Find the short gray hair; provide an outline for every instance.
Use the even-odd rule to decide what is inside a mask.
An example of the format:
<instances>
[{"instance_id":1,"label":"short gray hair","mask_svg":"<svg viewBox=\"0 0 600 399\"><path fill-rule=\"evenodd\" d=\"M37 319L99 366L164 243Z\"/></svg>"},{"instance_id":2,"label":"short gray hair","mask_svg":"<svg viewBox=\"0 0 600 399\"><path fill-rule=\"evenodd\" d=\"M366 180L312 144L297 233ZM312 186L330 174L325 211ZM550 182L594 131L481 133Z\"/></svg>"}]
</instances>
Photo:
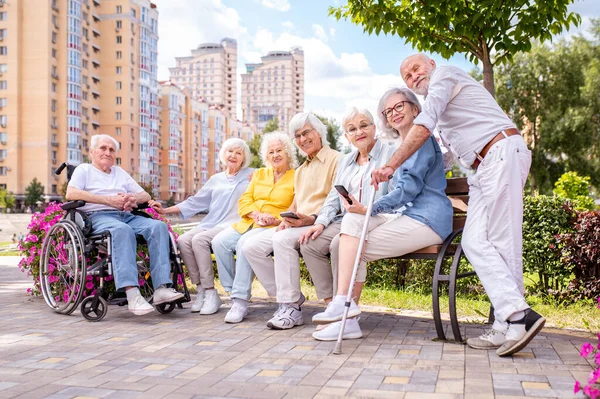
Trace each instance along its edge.
<instances>
[{"instance_id":1,"label":"short gray hair","mask_svg":"<svg viewBox=\"0 0 600 399\"><path fill-rule=\"evenodd\" d=\"M263 135L260 150L260 156L262 161L265 166L271 166L267 161L267 155L268 147L271 142L276 140L281 142L288 157L291 169L296 169L298 165L298 161L296 155L296 148L292 142L291 138L288 135L281 131L274 131Z\"/></svg>"},{"instance_id":2,"label":"short gray hair","mask_svg":"<svg viewBox=\"0 0 600 399\"><path fill-rule=\"evenodd\" d=\"M363 108L352 107L348 114L342 119L342 129L346 132L347 132L346 127L347 123L351 120L355 118L356 116L361 115L367 118L371 123L375 124L375 122L373 116L367 109Z\"/></svg>"},{"instance_id":3,"label":"short gray hair","mask_svg":"<svg viewBox=\"0 0 600 399\"><path fill-rule=\"evenodd\" d=\"M400 137L399 133L389 125L386 117L382 113L385 107L385 105L389 97L395 94L400 94L404 96L408 102L409 102L418 109L418 115L422 110L420 102L414 93L406 87L398 87L390 89L383 94L379 102L377 112L380 124L381 137L390 139Z\"/></svg>"},{"instance_id":4,"label":"short gray hair","mask_svg":"<svg viewBox=\"0 0 600 399\"><path fill-rule=\"evenodd\" d=\"M322 146L329 146L329 143L327 139L327 128L321 120L312 113L301 112L303 113L298 113L290 120L288 128L289 134L291 138L295 140L295 135L296 131L300 129L308 122L319 134L321 138ZM298 146L298 149L303 156L307 156ZM294 140L292 141L296 144Z\"/></svg>"},{"instance_id":5,"label":"short gray hair","mask_svg":"<svg viewBox=\"0 0 600 399\"><path fill-rule=\"evenodd\" d=\"M225 158L225 154L228 149L235 148L241 148L243 151L244 159L240 168L244 168L248 167L251 161L251 153L249 148L246 142L239 138L230 138L223 143L219 152L219 159L224 167L227 163Z\"/></svg>"},{"instance_id":6,"label":"short gray hair","mask_svg":"<svg viewBox=\"0 0 600 399\"><path fill-rule=\"evenodd\" d=\"M119 142L111 136L106 134L95 134L97 135L92 135L90 139L90 149L96 149L100 140L105 139L109 139L114 144L115 148L115 150L119 150L120 148Z\"/></svg>"}]
</instances>

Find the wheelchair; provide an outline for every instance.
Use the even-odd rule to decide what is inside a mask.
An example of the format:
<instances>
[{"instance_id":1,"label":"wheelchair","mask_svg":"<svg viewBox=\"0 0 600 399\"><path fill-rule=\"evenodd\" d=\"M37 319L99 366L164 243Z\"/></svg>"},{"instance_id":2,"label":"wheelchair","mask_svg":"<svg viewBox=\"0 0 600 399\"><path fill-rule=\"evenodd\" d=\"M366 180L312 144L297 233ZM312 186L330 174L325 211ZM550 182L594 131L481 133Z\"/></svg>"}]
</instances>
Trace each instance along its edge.
<instances>
[{"instance_id":1,"label":"wheelchair","mask_svg":"<svg viewBox=\"0 0 600 399\"><path fill-rule=\"evenodd\" d=\"M106 316L109 304L123 306L127 304L126 296L122 293L108 294L107 285L112 278L111 243L109 231L92 234L91 220L86 214L77 209L85 205L85 201L79 200L65 203L60 207L67 212L65 216L48 230L43 243L40 256L40 288L46 304L57 313L68 315L74 312L80 304L80 312L87 321L98 322ZM184 297L176 301L155 306L156 310L162 314L168 314L176 308L183 308L182 304L191 300L185 281L183 267L173 234L169 234L170 238L170 260L173 288L178 291L183 290ZM150 278L150 270L149 261L137 260L139 289L143 297L151 304L154 291ZM58 175L66 168L68 181L76 167L63 162L54 172ZM152 217L140 209L147 208L147 204L141 204L133 213L139 216ZM99 286L90 287L91 282L88 276L99 277ZM83 298L84 291L95 287L94 294ZM146 243L143 237L137 236L138 245Z\"/></svg>"}]
</instances>

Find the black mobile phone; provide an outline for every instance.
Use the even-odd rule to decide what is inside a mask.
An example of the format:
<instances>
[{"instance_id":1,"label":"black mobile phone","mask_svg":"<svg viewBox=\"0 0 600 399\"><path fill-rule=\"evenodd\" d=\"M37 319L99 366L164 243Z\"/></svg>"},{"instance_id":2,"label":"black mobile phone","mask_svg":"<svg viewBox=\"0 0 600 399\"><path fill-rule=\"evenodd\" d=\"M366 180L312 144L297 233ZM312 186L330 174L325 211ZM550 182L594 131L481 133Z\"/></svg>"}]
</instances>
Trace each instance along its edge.
<instances>
[{"instance_id":1,"label":"black mobile phone","mask_svg":"<svg viewBox=\"0 0 600 399\"><path fill-rule=\"evenodd\" d=\"M299 219L299 217L293 212L288 211L286 212L281 212L280 215L281 217L285 217L295 219Z\"/></svg>"},{"instance_id":2,"label":"black mobile phone","mask_svg":"<svg viewBox=\"0 0 600 399\"><path fill-rule=\"evenodd\" d=\"M334 185L335 188L341 196L343 196L350 205L354 204L353 203L346 188L344 186L340 185Z\"/></svg>"}]
</instances>

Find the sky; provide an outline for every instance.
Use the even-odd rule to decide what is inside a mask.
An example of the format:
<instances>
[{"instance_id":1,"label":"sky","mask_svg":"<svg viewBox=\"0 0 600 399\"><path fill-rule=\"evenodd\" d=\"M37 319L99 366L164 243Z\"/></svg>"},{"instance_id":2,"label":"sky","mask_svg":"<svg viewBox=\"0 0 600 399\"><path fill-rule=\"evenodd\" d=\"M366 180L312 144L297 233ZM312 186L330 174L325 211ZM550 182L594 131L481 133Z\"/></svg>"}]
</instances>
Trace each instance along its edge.
<instances>
[{"instance_id":1,"label":"sky","mask_svg":"<svg viewBox=\"0 0 600 399\"><path fill-rule=\"evenodd\" d=\"M399 75L399 65L404 58L416 51L401 38L385 35L376 36L363 33L362 27L328 16L328 7L345 4L344 0L153 0L159 10L158 74L159 80L167 80L169 76L168 68L175 66L175 57L189 56L191 51L203 43L219 43L222 38L229 37L237 40L238 50L238 117L241 117L241 101L240 74L245 72L245 64L260 62L260 57L270 51L281 50L286 51L295 46L303 47L305 57L305 110L334 118L339 122L352 106L367 108L375 115L378 99L388 88L404 85ZM590 25L590 18L600 18L600 0L575 0L569 10L579 13L582 18L581 26L561 35L585 34ZM475 67L462 55L457 55L448 60L432 54L437 63L452 64L469 71Z\"/></svg>"}]
</instances>

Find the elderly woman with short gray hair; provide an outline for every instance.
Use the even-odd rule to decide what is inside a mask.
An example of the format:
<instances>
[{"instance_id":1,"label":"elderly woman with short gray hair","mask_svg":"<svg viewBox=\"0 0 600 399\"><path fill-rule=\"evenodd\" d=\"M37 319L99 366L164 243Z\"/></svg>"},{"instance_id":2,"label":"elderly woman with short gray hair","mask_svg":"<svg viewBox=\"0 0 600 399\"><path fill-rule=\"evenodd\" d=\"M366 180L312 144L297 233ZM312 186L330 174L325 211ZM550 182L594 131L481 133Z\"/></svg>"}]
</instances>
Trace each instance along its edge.
<instances>
[{"instance_id":1,"label":"elderly woman with short gray hair","mask_svg":"<svg viewBox=\"0 0 600 399\"><path fill-rule=\"evenodd\" d=\"M238 200L247 187L254 169L248 167L251 160L251 156L249 148L245 142L238 138L231 138L224 142L219 153L219 158L225 170L212 176L197 193L177 205L165 208L159 203L155 201L150 201L150 205L160 214L180 214L184 220L189 218L198 213L208 213L200 223L191 230L180 236L177 243L184 263L189 273L192 284L197 286L196 300L191 309L191 313L199 313L203 315L216 313L223 303L214 287L214 277L213 264L211 256L211 241L220 232L240 220L238 213Z\"/></svg>"},{"instance_id":2,"label":"elderly woman with short gray hair","mask_svg":"<svg viewBox=\"0 0 600 399\"><path fill-rule=\"evenodd\" d=\"M251 267L242 249L245 241L249 238L269 228L273 228L281 223L280 213L286 211L292 203L294 198L294 177L297 164L295 148L287 134L280 132L272 132L263 136L260 152L261 157L266 167L256 170L247 189L242 195L238 204L238 210L241 220L218 234L212 239L212 247L216 258L220 281L226 292L231 292L233 303L225 318L225 322L232 323L240 323L248 312L248 307L254 275Z\"/></svg>"}]
</instances>

